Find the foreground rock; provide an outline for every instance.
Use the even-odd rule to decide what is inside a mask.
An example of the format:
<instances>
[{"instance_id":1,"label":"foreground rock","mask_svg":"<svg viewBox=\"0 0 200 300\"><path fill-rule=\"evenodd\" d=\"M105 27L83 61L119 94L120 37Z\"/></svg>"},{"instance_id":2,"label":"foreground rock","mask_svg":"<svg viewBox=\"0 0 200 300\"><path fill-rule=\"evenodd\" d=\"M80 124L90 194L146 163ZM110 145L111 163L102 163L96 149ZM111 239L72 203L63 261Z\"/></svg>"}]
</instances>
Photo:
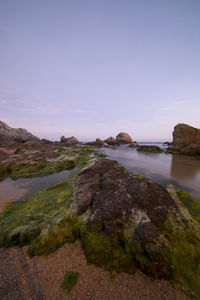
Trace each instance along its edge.
<instances>
[{"instance_id":1,"label":"foreground rock","mask_svg":"<svg viewBox=\"0 0 200 300\"><path fill-rule=\"evenodd\" d=\"M5 123L1 121L0 122L0 135L4 136L9 139L12 139L17 142L35 141L39 141L39 138L33 135L25 129L20 128L16 129L9 126Z\"/></svg>"},{"instance_id":2,"label":"foreground rock","mask_svg":"<svg viewBox=\"0 0 200 300\"><path fill-rule=\"evenodd\" d=\"M122 132L120 132L116 137L116 141L120 144L132 144L133 142L132 138L131 137L128 133Z\"/></svg>"},{"instance_id":3,"label":"foreground rock","mask_svg":"<svg viewBox=\"0 0 200 300\"><path fill-rule=\"evenodd\" d=\"M185 154L200 154L200 130L191 126L184 124L179 124L174 127L173 136L173 140L172 147L170 147L171 150L179 152Z\"/></svg>"}]
</instances>

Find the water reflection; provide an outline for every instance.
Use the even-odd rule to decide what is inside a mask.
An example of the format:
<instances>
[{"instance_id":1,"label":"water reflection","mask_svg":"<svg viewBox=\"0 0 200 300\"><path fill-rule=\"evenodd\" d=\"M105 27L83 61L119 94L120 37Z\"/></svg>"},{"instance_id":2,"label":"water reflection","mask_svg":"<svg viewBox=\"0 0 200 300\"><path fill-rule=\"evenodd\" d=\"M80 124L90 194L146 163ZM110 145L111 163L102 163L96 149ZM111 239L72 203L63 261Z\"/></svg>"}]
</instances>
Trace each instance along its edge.
<instances>
[{"instance_id":1,"label":"water reflection","mask_svg":"<svg viewBox=\"0 0 200 300\"><path fill-rule=\"evenodd\" d=\"M78 167L77 167L72 170L68 170L62 171L61 172L46 176L41 177L29 178L23 178L15 180L8 178L0 183L0 202L3 202L5 198L6 198L13 201L21 199L34 195L37 191L45 189L55 183L74 174L78 169Z\"/></svg>"},{"instance_id":2,"label":"water reflection","mask_svg":"<svg viewBox=\"0 0 200 300\"><path fill-rule=\"evenodd\" d=\"M173 155L172 159L171 170L171 175L173 178L180 179L184 179L182 180L188 179L192 179L196 177L200 171L200 159L199 159L195 157L191 157L179 155Z\"/></svg>"},{"instance_id":3,"label":"water reflection","mask_svg":"<svg viewBox=\"0 0 200 300\"><path fill-rule=\"evenodd\" d=\"M140 173L164 185L168 183L174 184L178 189L182 189L189 192L197 201L200 201L200 158L196 157L180 155L175 155L163 153L150 153L138 152L136 149L122 146L116 149L108 148L104 149L104 151L108 156L109 158L117 160L123 165L130 171L134 173Z\"/></svg>"}]
</instances>

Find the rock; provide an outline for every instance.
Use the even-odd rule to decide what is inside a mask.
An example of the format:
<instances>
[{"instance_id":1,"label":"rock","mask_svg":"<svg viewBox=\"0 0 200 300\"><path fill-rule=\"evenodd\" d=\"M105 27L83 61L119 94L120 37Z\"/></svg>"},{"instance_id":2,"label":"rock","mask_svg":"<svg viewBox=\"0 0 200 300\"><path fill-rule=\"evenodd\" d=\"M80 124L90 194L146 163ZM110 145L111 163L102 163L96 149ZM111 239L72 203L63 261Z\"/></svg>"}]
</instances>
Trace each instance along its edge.
<instances>
[{"instance_id":1,"label":"rock","mask_svg":"<svg viewBox=\"0 0 200 300\"><path fill-rule=\"evenodd\" d=\"M120 132L116 137L117 142L120 144L132 144L133 142L132 138L131 137L128 133L122 132Z\"/></svg>"},{"instance_id":2,"label":"rock","mask_svg":"<svg viewBox=\"0 0 200 300\"><path fill-rule=\"evenodd\" d=\"M66 138L63 136L60 138L60 142L66 145L75 145L80 143L77 138L73 136L68 138Z\"/></svg>"},{"instance_id":3,"label":"rock","mask_svg":"<svg viewBox=\"0 0 200 300\"><path fill-rule=\"evenodd\" d=\"M104 141L100 140L102 139L97 138L95 141L91 142L87 142L86 145L98 147L100 147L104 146Z\"/></svg>"},{"instance_id":4,"label":"rock","mask_svg":"<svg viewBox=\"0 0 200 300\"><path fill-rule=\"evenodd\" d=\"M75 187L75 201L70 210L83 221L80 231L80 236L85 254L89 262L101 266L110 271L114 270L118 272L124 271L131 273L135 272L137 266L144 272L152 277L176 278L195 278L194 275L200 262L199 256L200 236L200 226L199 222L191 216L180 200L176 191L172 186L167 190L163 187L149 179L142 177L134 176L126 171L117 161L107 160L102 159L93 163L91 166L81 171L76 180ZM191 236L190 241L188 241L188 236ZM185 268L180 267L185 263Z\"/></svg>"},{"instance_id":5,"label":"rock","mask_svg":"<svg viewBox=\"0 0 200 300\"><path fill-rule=\"evenodd\" d=\"M134 148L140 145L138 143L134 141L131 145L130 143L129 146L130 148Z\"/></svg>"},{"instance_id":6,"label":"rock","mask_svg":"<svg viewBox=\"0 0 200 300\"><path fill-rule=\"evenodd\" d=\"M0 134L6 137L7 138L12 139L17 142L35 141L39 141L39 138L33 135L25 129L19 128L18 129L14 128L11 127L4 123L5 122L0 121Z\"/></svg>"},{"instance_id":7,"label":"rock","mask_svg":"<svg viewBox=\"0 0 200 300\"><path fill-rule=\"evenodd\" d=\"M161 148L157 146L151 145L141 145L143 146L139 146L138 145L137 150L143 152L148 152L159 153L163 152Z\"/></svg>"},{"instance_id":8,"label":"rock","mask_svg":"<svg viewBox=\"0 0 200 300\"><path fill-rule=\"evenodd\" d=\"M55 143L47 139L43 138L43 140L42 138L40 142L43 144L48 145L53 144Z\"/></svg>"},{"instance_id":9,"label":"rock","mask_svg":"<svg viewBox=\"0 0 200 300\"><path fill-rule=\"evenodd\" d=\"M173 144L171 148L170 146L170 150L178 151L179 152L185 154L200 154L200 130L196 128L190 126L186 124L179 124L174 127L173 136Z\"/></svg>"},{"instance_id":10,"label":"rock","mask_svg":"<svg viewBox=\"0 0 200 300\"><path fill-rule=\"evenodd\" d=\"M177 210L177 205L164 188L160 185L146 178L134 178L131 174L127 174L126 170L116 161L108 160L99 160L79 174L76 181L75 202L73 209L78 215L82 215L88 211L91 211L87 221L87 226L82 239L83 244L87 258L92 262L100 266L102 263L97 259L99 252L98 245L90 245L90 241L91 235L100 234L102 239L107 239L111 238L114 247L122 247L119 245L124 245L122 251L126 248L126 242L131 244L133 258L129 261L130 265L139 265L142 270L155 276L166 275L169 270L163 255L167 247L167 241L164 237L160 229L167 218L170 211ZM108 255L106 263L112 266L112 258L105 251L105 257ZM131 236L129 242L124 237L126 229ZM141 263L141 258L144 258L147 254L146 262ZM102 245L106 242L102 240ZM118 244L118 240L122 241ZM91 252L93 254L91 259Z\"/></svg>"},{"instance_id":11,"label":"rock","mask_svg":"<svg viewBox=\"0 0 200 300\"><path fill-rule=\"evenodd\" d=\"M110 137L105 140L103 141L109 145L119 145L119 144L115 138L114 137Z\"/></svg>"}]
</instances>

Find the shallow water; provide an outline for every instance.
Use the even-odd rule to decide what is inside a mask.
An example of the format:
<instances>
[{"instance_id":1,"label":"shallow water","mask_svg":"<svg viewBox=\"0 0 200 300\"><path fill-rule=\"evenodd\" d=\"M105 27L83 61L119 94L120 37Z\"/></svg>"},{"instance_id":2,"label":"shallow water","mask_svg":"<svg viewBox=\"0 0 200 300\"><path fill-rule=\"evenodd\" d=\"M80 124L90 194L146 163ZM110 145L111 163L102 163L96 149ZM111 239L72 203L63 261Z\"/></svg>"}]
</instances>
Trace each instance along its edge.
<instances>
[{"instance_id":1,"label":"shallow water","mask_svg":"<svg viewBox=\"0 0 200 300\"><path fill-rule=\"evenodd\" d=\"M39 191L47 188L57 182L64 179L69 177L75 173L78 169L78 167L77 167L72 170L65 170L54 174L41 177L29 178L23 178L15 180L8 178L1 182L0 183L0 201L6 198L7 199L11 201L22 199L31 196L35 194Z\"/></svg>"},{"instance_id":2,"label":"shallow water","mask_svg":"<svg viewBox=\"0 0 200 300\"><path fill-rule=\"evenodd\" d=\"M101 150L101 151L107 154L109 158L117 160L130 171L134 173L140 173L164 185L168 183L175 185L178 189L182 189L189 192L195 200L200 201L200 158L196 157L180 155L175 155L163 153L154 153L138 152L135 148L131 148L127 146L119 146L121 147L105 148ZM43 177L27 178L22 178L17 180L13 180L10 178L5 179L4 181L0 182L0 203L3 199L12 200L17 200L34 195L39 191L44 189L61 180L69 177L77 171L78 167L69 171L64 171Z\"/></svg>"},{"instance_id":3,"label":"shallow water","mask_svg":"<svg viewBox=\"0 0 200 300\"><path fill-rule=\"evenodd\" d=\"M140 173L164 185L168 183L172 183L174 185L179 189L182 189L189 192L195 200L200 201L200 158L196 157L181 155L177 155L162 153L156 153L138 152L135 148L131 148L126 146L120 146L122 147L110 148L106 148L102 151L107 154L109 158L117 160L130 171L134 173Z\"/></svg>"}]
</instances>

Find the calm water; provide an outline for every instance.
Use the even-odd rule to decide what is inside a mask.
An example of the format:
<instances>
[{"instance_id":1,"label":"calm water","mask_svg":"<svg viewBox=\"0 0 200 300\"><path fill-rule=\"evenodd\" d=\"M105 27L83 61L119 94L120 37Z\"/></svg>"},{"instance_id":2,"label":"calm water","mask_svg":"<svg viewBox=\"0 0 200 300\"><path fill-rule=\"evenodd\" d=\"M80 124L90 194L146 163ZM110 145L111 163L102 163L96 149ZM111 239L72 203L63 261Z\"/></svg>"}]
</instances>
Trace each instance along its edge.
<instances>
[{"instance_id":1,"label":"calm water","mask_svg":"<svg viewBox=\"0 0 200 300\"><path fill-rule=\"evenodd\" d=\"M195 200L200 201L200 158L196 157L187 156L181 155L176 155L161 153L145 153L139 152L134 148L130 148L126 146L120 146L122 147L110 148L106 148L102 151L107 154L109 158L117 160L130 171L134 173L140 173L164 185L168 183L172 183L174 185L178 188L187 191L192 195Z\"/></svg>"},{"instance_id":2,"label":"calm water","mask_svg":"<svg viewBox=\"0 0 200 300\"><path fill-rule=\"evenodd\" d=\"M117 160L129 170L134 173L140 173L164 185L168 183L172 183L178 188L189 192L195 200L200 201L200 158L180 155L174 155L162 153L145 153L139 152L134 148L130 148L126 146L121 146L114 148L105 148L101 151L107 154L109 158ZM69 171L63 171L56 174L34 178L13 180L8 178L0 183L0 200L7 198L11 200L18 200L33 195L40 190L44 189L58 181L59 181L70 176L77 171L77 167L73 170Z\"/></svg>"},{"instance_id":3,"label":"calm water","mask_svg":"<svg viewBox=\"0 0 200 300\"><path fill-rule=\"evenodd\" d=\"M13 180L10 178L5 179L4 181L0 182L0 200L6 198L10 200L17 200L25 198L33 195L39 191L47 188L57 182L61 180L69 177L75 173L78 169L78 167L77 167L72 170L67 171L67 170L61 172L46 176L41 177L29 178L23 178L15 180Z\"/></svg>"}]
</instances>

